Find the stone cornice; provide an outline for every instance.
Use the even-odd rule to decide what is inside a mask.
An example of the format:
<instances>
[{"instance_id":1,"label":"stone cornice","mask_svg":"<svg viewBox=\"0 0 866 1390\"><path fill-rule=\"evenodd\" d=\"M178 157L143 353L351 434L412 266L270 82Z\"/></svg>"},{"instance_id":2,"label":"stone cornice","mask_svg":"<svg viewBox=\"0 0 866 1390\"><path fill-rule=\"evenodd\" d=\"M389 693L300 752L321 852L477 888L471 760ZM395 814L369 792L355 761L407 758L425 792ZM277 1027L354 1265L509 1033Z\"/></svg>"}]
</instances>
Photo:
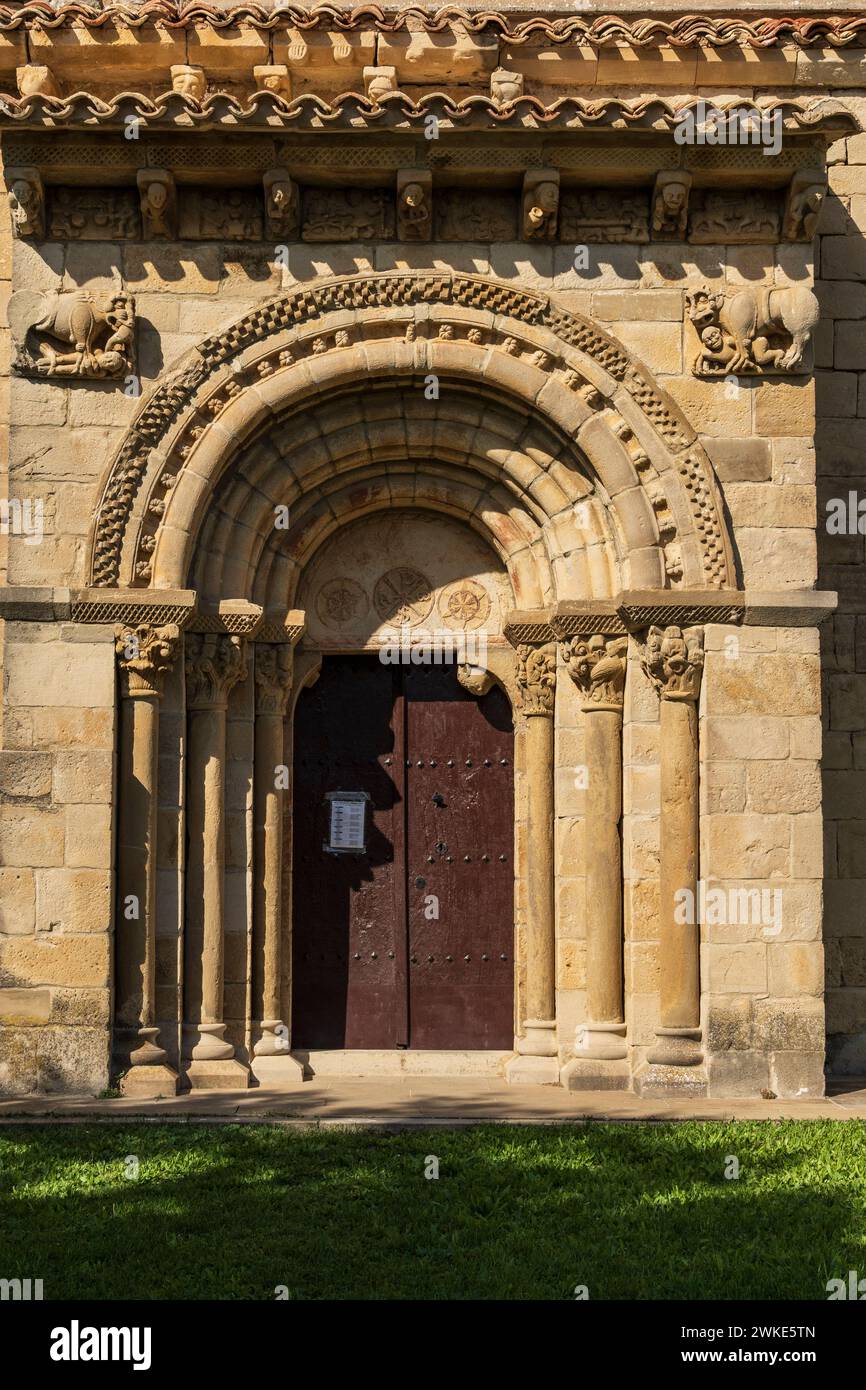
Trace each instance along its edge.
<instances>
[{"instance_id":1,"label":"stone cornice","mask_svg":"<svg viewBox=\"0 0 866 1390\"><path fill-rule=\"evenodd\" d=\"M80 90L67 98L38 94L19 97L0 94L0 128L39 130L77 129L122 130L130 116L146 122L148 130L173 129L309 132L423 132L430 117L435 117L441 132L490 130L596 132L646 131L671 137L687 111L697 112L697 99L683 103L654 96L635 100L564 97L548 104L528 94L507 102L479 93L458 100L438 90L417 98L403 91L390 92L377 101L354 92L330 100L309 92L290 99L269 91L258 91L245 98L219 92L206 95L202 101L171 91L154 98L126 90L109 100ZM859 129L854 115L832 97L803 101L788 99L761 101L755 108L766 120L780 119L785 136L840 135ZM749 101L730 98L717 104L721 112L753 109Z\"/></svg>"},{"instance_id":2,"label":"stone cornice","mask_svg":"<svg viewBox=\"0 0 866 1390\"><path fill-rule=\"evenodd\" d=\"M627 44L641 49L661 46L725 48L738 45L764 50L788 43L803 47L831 46L839 49L866 40L866 17L861 14L742 17L686 14L672 19L610 15L553 17L541 14L524 17L507 11L471 10L456 6L428 9L415 5L389 10L373 4L350 8L327 4L311 8L295 5L240 4L226 7L205 3L177 4L164 0L150 0L140 5L50 4L45 0L18 6L0 5L0 32L38 28L49 33L73 27L93 31L112 29L138 30L153 26L176 32L204 26L220 31L243 25L270 32L288 29L350 31L367 28L386 35L410 31L441 34L456 26L471 34L487 34L507 41L510 45L570 44L602 49Z\"/></svg>"}]
</instances>

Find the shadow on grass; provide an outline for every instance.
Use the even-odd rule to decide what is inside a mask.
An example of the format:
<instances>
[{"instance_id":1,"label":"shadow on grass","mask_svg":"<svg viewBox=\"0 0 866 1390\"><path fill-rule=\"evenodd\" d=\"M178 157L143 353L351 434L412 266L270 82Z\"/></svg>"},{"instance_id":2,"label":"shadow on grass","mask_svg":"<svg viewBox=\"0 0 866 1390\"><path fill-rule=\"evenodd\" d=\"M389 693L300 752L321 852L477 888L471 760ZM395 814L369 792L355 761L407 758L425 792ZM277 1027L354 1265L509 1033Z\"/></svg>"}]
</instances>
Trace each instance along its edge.
<instances>
[{"instance_id":1,"label":"shadow on grass","mask_svg":"<svg viewBox=\"0 0 866 1390\"><path fill-rule=\"evenodd\" d=\"M0 1134L3 1277L43 1277L46 1298L273 1299L279 1285L294 1299L571 1299L577 1285L587 1285L591 1299L822 1299L827 1279L858 1267L865 1273L866 1142L860 1125L827 1122L561 1128L499 1127L398 1133L290 1130L263 1126L7 1126ZM439 1179L425 1178L431 1155L439 1161ZM741 1164L739 1178L725 1178L732 1156Z\"/></svg>"}]
</instances>

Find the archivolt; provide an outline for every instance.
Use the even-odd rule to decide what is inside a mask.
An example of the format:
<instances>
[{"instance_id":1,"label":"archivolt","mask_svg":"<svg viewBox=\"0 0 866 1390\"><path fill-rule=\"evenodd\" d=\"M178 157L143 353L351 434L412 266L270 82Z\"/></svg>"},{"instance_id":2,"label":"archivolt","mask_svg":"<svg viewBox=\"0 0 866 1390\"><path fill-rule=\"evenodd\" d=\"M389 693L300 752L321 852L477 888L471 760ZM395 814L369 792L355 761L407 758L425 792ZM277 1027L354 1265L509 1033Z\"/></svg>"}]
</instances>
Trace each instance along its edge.
<instances>
[{"instance_id":1,"label":"archivolt","mask_svg":"<svg viewBox=\"0 0 866 1390\"><path fill-rule=\"evenodd\" d=\"M182 587L195 567L197 584L235 598L262 591L261 565L274 569L273 504L290 504L294 534L282 533L286 563L306 549L314 514L322 528L329 495L398 475L408 459L426 461L430 478L450 472L451 487L483 484L491 499L447 503L447 509L484 521L495 544L505 544L490 517L508 518L522 544L533 547L543 536L553 574L556 559L588 549L595 539L618 569L613 581L637 587L734 588L731 553L710 463L678 410L618 342L548 298L476 276L392 273L340 278L274 298L202 344L145 402L109 473L92 538L92 583ZM201 527L217 498L220 520ZM232 555L225 574L213 557ZM578 505L591 488L594 510Z\"/></svg>"}]
</instances>

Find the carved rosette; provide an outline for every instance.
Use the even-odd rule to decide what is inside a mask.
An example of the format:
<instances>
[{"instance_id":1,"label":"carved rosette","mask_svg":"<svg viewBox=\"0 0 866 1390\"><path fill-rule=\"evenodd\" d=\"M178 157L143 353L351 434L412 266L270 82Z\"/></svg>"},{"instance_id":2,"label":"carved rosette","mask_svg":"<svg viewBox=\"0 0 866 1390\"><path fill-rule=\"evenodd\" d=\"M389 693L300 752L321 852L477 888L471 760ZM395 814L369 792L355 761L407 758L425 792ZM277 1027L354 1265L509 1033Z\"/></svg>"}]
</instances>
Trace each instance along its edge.
<instances>
[{"instance_id":1,"label":"carved rosette","mask_svg":"<svg viewBox=\"0 0 866 1390\"><path fill-rule=\"evenodd\" d=\"M287 644L256 643L254 673L256 692L256 712L263 714L285 715L289 697L292 688L293 648Z\"/></svg>"},{"instance_id":2,"label":"carved rosette","mask_svg":"<svg viewBox=\"0 0 866 1390\"><path fill-rule=\"evenodd\" d=\"M583 694L582 709L586 711L602 710L621 712L623 707L627 662L628 637L609 638L597 632L587 637L577 636L561 644L562 657L569 673Z\"/></svg>"},{"instance_id":3,"label":"carved rosette","mask_svg":"<svg viewBox=\"0 0 866 1390\"><path fill-rule=\"evenodd\" d=\"M246 676L247 670L245 642L243 638L233 634L213 633L195 633L186 635L185 667L188 709L217 709L225 706L232 687Z\"/></svg>"},{"instance_id":4,"label":"carved rosette","mask_svg":"<svg viewBox=\"0 0 866 1390\"><path fill-rule=\"evenodd\" d=\"M521 644L517 646L516 680L520 696L520 712L526 717L542 717L552 718L554 712L556 677L556 649L553 643L540 646Z\"/></svg>"},{"instance_id":5,"label":"carved rosette","mask_svg":"<svg viewBox=\"0 0 866 1390\"><path fill-rule=\"evenodd\" d=\"M642 667L656 688L661 698L676 701L698 701L704 661L704 628L697 626L682 628L670 626L663 629L657 626L650 626L641 657Z\"/></svg>"},{"instance_id":6,"label":"carved rosette","mask_svg":"<svg viewBox=\"0 0 866 1390\"><path fill-rule=\"evenodd\" d=\"M163 692L163 680L165 673L173 664L177 651L180 633L178 626L172 624L160 627L145 624L134 626L120 624L115 627L115 648L122 680L122 693L125 698L151 697L160 698Z\"/></svg>"}]
</instances>

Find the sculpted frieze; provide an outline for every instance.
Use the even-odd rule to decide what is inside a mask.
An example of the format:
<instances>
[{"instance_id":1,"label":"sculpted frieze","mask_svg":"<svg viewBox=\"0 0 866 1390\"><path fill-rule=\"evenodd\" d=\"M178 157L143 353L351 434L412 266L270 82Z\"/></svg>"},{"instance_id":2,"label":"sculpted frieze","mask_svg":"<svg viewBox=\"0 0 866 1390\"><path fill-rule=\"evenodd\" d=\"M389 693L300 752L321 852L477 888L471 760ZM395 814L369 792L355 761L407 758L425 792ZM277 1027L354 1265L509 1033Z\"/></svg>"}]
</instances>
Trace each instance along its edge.
<instances>
[{"instance_id":1,"label":"sculpted frieze","mask_svg":"<svg viewBox=\"0 0 866 1390\"><path fill-rule=\"evenodd\" d=\"M691 367L696 376L713 377L750 373L760 374L807 373L811 370L811 338L819 317L819 303L811 291L801 286L789 286L781 288L743 288L729 297L704 287L686 293L686 312L698 338L699 349Z\"/></svg>"},{"instance_id":2,"label":"sculpted frieze","mask_svg":"<svg viewBox=\"0 0 866 1390\"><path fill-rule=\"evenodd\" d=\"M308 188L303 194L302 239L306 242L360 241L393 237L395 223L393 195L384 190L355 188Z\"/></svg>"},{"instance_id":3,"label":"sculpted frieze","mask_svg":"<svg viewBox=\"0 0 866 1390\"><path fill-rule=\"evenodd\" d=\"M517 195L506 192L481 192L451 188L438 191L436 201L436 240L477 242L514 241L517 235Z\"/></svg>"},{"instance_id":4,"label":"sculpted frieze","mask_svg":"<svg viewBox=\"0 0 866 1390\"><path fill-rule=\"evenodd\" d=\"M133 297L121 291L99 294L81 290L43 296L42 312L28 328L18 348L13 367L17 374L40 377L75 377L99 380L125 378L134 368L134 352L135 302Z\"/></svg>"},{"instance_id":5,"label":"sculpted frieze","mask_svg":"<svg viewBox=\"0 0 866 1390\"><path fill-rule=\"evenodd\" d=\"M182 238L238 240L261 240L263 233L263 209L261 196L257 191L242 189L225 189L203 190L183 190L181 199L180 234Z\"/></svg>"},{"instance_id":6,"label":"sculpted frieze","mask_svg":"<svg viewBox=\"0 0 866 1390\"><path fill-rule=\"evenodd\" d=\"M49 238L59 240L122 240L141 237L141 221L139 200L131 189L59 187L49 190Z\"/></svg>"},{"instance_id":7,"label":"sculpted frieze","mask_svg":"<svg viewBox=\"0 0 866 1390\"><path fill-rule=\"evenodd\" d=\"M628 192L612 189L572 190L563 191L560 209L560 240L584 244L611 243L643 243L649 241L649 221L648 198L646 192L639 190Z\"/></svg>"},{"instance_id":8,"label":"sculpted frieze","mask_svg":"<svg viewBox=\"0 0 866 1390\"><path fill-rule=\"evenodd\" d=\"M708 244L722 243L769 242L780 239L781 215L778 196L771 191L746 192L709 189L693 194L689 217L688 237L692 242Z\"/></svg>"}]
</instances>

